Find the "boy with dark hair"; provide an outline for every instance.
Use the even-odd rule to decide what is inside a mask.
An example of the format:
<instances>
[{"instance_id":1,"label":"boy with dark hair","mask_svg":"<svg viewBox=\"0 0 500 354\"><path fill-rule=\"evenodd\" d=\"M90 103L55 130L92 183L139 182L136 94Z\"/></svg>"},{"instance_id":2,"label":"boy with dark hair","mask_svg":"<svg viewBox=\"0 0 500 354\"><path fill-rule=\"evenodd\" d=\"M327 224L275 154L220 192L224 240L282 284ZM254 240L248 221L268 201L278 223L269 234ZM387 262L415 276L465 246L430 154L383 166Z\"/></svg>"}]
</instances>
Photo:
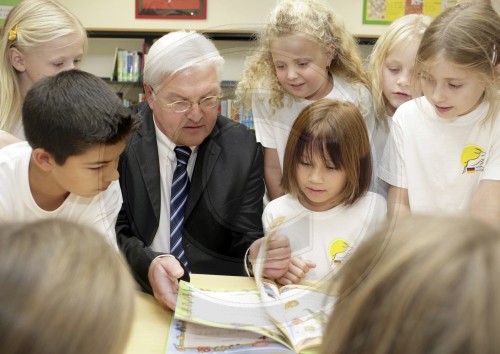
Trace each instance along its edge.
<instances>
[{"instance_id":1,"label":"boy with dark hair","mask_svg":"<svg viewBox=\"0 0 500 354\"><path fill-rule=\"evenodd\" d=\"M91 74L76 70L69 70L44 79L36 83L27 93L23 106L23 122L27 141L10 145L0 150L0 221L15 221L26 222L55 217L88 225L105 235L110 243L116 247L115 224L122 202L118 180L117 164L129 134L134 129L137 120L103 81Z\"/></svg>"}]
</instances>

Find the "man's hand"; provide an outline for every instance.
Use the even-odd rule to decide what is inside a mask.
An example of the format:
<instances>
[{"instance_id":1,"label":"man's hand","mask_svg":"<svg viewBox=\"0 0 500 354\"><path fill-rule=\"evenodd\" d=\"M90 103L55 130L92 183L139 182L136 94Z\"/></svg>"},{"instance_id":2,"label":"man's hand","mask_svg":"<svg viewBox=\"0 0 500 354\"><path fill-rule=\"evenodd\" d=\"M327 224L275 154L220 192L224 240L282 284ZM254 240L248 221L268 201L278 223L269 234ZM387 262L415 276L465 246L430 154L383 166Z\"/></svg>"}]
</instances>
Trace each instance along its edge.
<instances>
[{"instance_id":1,"label":"man's hand","mask_svg":"<svg viewBox=\"0 0 500 354\"><path fill-rule=\"evenodd\" d=\"M288 238L282 235L275 235L268 243L266 258L262 275L267 278L276 279L281 278L288 271L291 255L291 250ZM265 239L261 238L255 241L254 241L250 248L250 254L249 252L250 261L254 264L260 248Z\"/></svg>"},{"instance_id":2,"label":"man's hand","mask_svg":"<svg viewBox=\"0 0 500 354\"><path fill-rule=\"evenodd\" d=\"M177 259L175 257L167 255L167 256L154 259L149 268L148 276L149 282L152 288L154 296L162 306L175 310L178 291L178 278L182 277L184 273L184 270Z\"/></svg>"},{"instance_id":3,"label":"man's hand","mask_svg":"<svg viewBox=\"0 0 500 354\"><path fill-rule=\"evenodd\" d=\"M316 264L309 260L304 260L296 257L292 257L287 272L281 277L275 280L282 285L286 285L294 283L298 283L306 274L309 270L316 267Z\"/></svg>"}]
</instances>

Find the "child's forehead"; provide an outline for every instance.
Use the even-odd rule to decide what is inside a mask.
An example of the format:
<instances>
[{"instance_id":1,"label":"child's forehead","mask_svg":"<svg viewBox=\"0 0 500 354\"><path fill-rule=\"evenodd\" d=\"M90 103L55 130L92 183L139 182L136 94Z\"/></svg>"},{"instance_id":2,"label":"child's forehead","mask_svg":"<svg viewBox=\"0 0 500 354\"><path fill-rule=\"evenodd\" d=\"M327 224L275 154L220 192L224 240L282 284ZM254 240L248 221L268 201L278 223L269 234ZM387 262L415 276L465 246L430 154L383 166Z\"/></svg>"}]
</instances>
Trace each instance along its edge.
<instances>
[{"instance_id":1,"label":"child's forehead","mask_svg":"<svg viewBox=\"0 0 500 354\"><path fill-rule=\"evenodd\" d=\"M320 44L316 38L312 36L305 33L284 33L286 34L281 34L274 37L269 40L269 44L271 48L290 47L296 46L297 47L303 47L305 46L309 48L316 48L320 49L322 48Z\"/></svg>"},{"instance_id":2,"label":"child's forehead","mask_svg":"<svg viewBox=\"0 0 500 354\"><path fill-rule=\"evenodd\" d=\"M469 68L466 68L451 60L443 52L438 55L429 58L421 63L421 70L428 73L434 73L440 75L446 75L459 78L469 77L474 75L474 71Z\"/></svg>"},{"instance_id":3,"label":"child's forehead","mask_svg":"<svg viewBox=\"0 0 500 354\"><path fill-rule=\"evenodd\" d=\"M97 144L91 145L84 151L77 155L69 156L76 162L83 163L87 163L108 162L113 160L120 156L124 150L125 146L125 141L121 141L114 144Z\"/></svg>"}]
</instances>

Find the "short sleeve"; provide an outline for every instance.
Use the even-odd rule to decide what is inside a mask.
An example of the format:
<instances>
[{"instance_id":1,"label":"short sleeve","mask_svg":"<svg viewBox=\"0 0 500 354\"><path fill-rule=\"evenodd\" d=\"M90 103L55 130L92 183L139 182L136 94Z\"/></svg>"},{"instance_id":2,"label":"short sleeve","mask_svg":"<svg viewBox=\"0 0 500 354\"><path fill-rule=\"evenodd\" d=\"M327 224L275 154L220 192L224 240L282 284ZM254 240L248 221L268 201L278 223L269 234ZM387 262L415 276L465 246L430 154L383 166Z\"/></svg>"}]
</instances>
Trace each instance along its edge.
<instances>
[{"instance_id":1,"label":"short sleeve","mask_svg":"<svg viewBox=\"0 0 500 354\"><path fill-rule=\"evenodd\" d=\"M393 118L393 122L387 143L386 144L378 169L378 177L382 180L391 185L401 188L408 188L406 174L404 157L405 155L404 147L403 130L396 112Z\"/></svg>"}]
</instances>

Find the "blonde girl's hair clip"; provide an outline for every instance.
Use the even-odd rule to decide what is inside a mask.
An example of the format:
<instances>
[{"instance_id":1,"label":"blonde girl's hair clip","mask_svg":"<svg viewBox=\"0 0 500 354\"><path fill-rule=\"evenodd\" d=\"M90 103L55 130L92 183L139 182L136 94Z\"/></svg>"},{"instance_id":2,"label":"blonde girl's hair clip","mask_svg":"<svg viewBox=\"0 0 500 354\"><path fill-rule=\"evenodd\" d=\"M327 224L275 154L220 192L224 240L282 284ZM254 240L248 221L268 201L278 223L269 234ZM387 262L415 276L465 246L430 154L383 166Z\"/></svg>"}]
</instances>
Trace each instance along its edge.
<instances>
[{"instance_id":1,"label":"blonde girl's hair clip","mask_svg":"<svg viewBox=\"0 0 500 354\"><path fill-rule=\"evenodd\" d=\"M9 31L8 39L9 41L13 41L17 39L17 26L14 27L14 28Z\"/></svg>"},{"instance_id":2,"label":"blonde girl's hair clip","mask_svg":"<svg viewBox=\"0 0 500 354\"><path fill-rule=\"evenodd\" d=\"M497 57L497 51L496 46L494 43L493 48L492 61L492 65L494 66L496 65Z\"/></svg>"}]
</instances>

